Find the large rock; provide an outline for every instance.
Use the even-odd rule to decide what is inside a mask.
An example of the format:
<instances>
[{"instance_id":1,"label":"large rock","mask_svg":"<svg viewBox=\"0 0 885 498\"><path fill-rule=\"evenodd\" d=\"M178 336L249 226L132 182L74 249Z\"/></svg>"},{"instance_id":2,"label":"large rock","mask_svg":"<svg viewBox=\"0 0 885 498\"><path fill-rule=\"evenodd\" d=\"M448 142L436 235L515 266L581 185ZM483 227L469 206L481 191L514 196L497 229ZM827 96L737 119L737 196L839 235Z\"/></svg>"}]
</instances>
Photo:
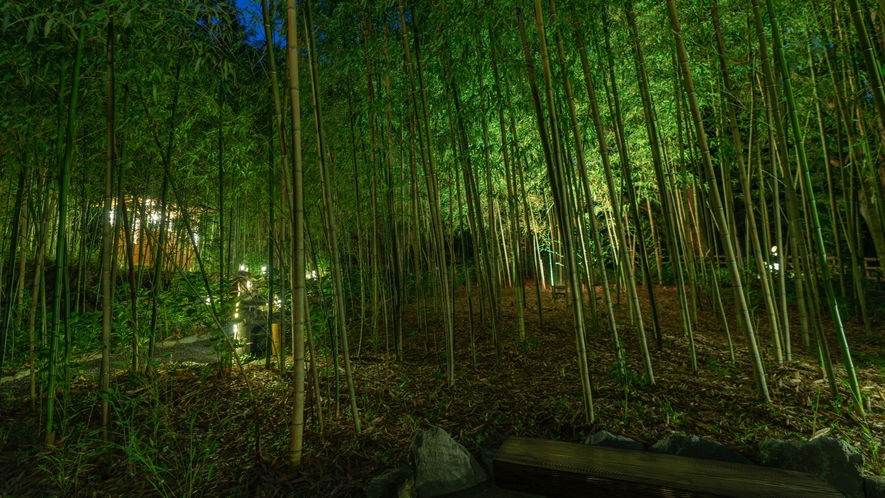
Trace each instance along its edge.
<instances>
[{"instance_id":1,"label":"large rock","mask_svg":"<svg viewBox=\"0 0 885 498\"><path fill-rule=\"evenodd\" d=\"M650 452L666 454L726 462L745 464L752 464L749 460L725 446L719 443L705 440L697 436L693 435L687 436L674 434L656 443L647 449Z\"/></svg>"},{"instance_id":2,"label":"large rock","mask_svg":"<svg viewBox=\"0 0 885 498\"><path fill-rule=\"evenodd\" d=\"M415 482L418 498L430 498L454 492L471 487L482 482L486 479L486 474L478 462L463 446L456 442L443 430L439 428L434 428L419 432L413 439L410 454L415 470Z\"/></svg>"},{"instance_id":3,"label":"large rock","mask_svg":"<svg viewBox=\"0 0 885 498\"><path fill-rule=\"evenodd\" d=\"M761 459L764 465L781 469L805 472L817 475L848 498L864 498L864 481L862 475L863 456L845 441L834 438L817 438L809 441L788 443L780 440L766 440L760 448Z\"/></svg>"},{"instance_id":4,"label":"large rock","mask_svg":"<svg viewBox=\"0 0 885 498\"><path fill-rule=\"evenodd\" d=\"M641 443L626 437L612 434L604 430L596 433L588 437L584 444L606 447L633 450L644 451L644 447Z\"/></svg>"},{"instance_id":5,"label":"large rock","mask_svg":"<svg viewBox=\"0 0 885 498\"><path fill-rule=\"evenodd\" d=\"M885 477L876 476L872 477L864 477L864 490L865 498L881 498L885 497Z\"/></svg>"},{"instance_id":6,"label":"large rock","mask_svg":"<svg viewBox=\"0 0 885 498\"><path fill-rule=\"evenodd\" d=\"M363 489L366 498L416 498L416 494L414 474L411 468L407 464L398 468L389 470L372 479Z\"/></svg>"}]
</instances>

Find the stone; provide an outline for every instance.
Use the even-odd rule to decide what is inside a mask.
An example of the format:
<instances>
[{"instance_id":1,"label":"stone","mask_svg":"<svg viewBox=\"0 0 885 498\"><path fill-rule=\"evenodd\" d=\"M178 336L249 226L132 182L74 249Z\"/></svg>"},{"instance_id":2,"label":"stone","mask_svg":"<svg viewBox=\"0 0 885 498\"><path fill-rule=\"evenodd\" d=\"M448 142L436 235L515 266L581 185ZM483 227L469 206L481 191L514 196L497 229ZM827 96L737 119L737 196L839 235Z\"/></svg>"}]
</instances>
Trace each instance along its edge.
<instances>
[{"instance_id":1,"label":"stone","mask_svg":"<svg viewBox=\"0 0 885 498\"><path fill-rule=\"evenodd\" d=\"M885 498L885 477L878 476L864 477L864 494L865 498Z\"/></svg>"},{"instance_id":2,"label":"stone","mask_svg":"<svg viewBox=\"0 0 885 498\"><path fill-rule=\"evenodd\" d=\"M705 440L695 435L683 435L673 434L659 441L647 449L649 452L704 459L733 463L752 464L749 460L720 443Z\"/></svg>"},{"instance_id":3,"label":"stone","mask_svg":"<svg viewBox=\"0 0 885 498\"><path fill-rule=\"evenodd\" d=\"M588 437L584 444L606 447L633 450L644 451L644 446L639 442L623 436L615 435L603 430L596 433Z\"/></svg>"},{"instance_id":4,"label":"stone","mask_svg":"<svg viewBox=\"0 0 885 498\"><path fill-rule=\"evenodd\" d=\"M484 467L488 475L493 478L493 462L498 450L491 448L486 448L481 451L480 456L480 460Z\"/></svg>"},{"instance_id":5,"label":"stone","mask_svg":"<svg viewBox=\"0 0 885 498\"><path fill-rule=\"evenodd\" d=\"M430 498L456 492L474 486L486 480L486 473L474 457L461 445L455 441L441 428L432 428L417 433L412 442L410 455L415 471L415 485L418 498Z\"/></svg>"},{"instance_id":6,"label":"stone","mask_svg":"<svg viewBox=\"0 0 885 498\"><path fill-rule=\"evenodd\" d=\"M372 479L363 489L366 498L416 498L416 494L414 474L411 467L404 465L398 468L389 470Z\"/></svg>"},{"instance_id":7,"label":"stone","mask_svg":"<svg viewBox=\"0 0 885 498\"><path fill-rule=\"evenodd\" d=\"M760 449L760 455L764 465L776 468L810 473L818 476L838 491L848 498L864 498L864 480L862 476L863 456L850 445L841 439L820 437L809 441L795 442L786 442L779 440L765 440Z\"/></svg>"}]
</instances>

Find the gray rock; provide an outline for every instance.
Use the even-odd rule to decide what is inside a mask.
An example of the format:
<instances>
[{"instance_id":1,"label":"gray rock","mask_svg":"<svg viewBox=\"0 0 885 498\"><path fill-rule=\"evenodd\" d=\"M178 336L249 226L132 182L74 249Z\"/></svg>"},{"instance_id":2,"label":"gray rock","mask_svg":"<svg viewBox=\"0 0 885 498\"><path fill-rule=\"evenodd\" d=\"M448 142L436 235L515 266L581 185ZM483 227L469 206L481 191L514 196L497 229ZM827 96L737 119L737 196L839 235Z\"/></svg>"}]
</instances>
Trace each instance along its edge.
<instances>
[{"instance_id":1,"label":"gray rock","mask_svg":"<svg viewBox=\"0 0 885 498\"><path fill-rule=\"evenodd\" d=\"M416 498L416 494L414 474L411 468L407 464L398 468L389 470L374 478L363 489L366 498Z\"/></svg>"},{"instance_id":2,"label":"gray rock","mask_svg":"<svg viewBox=\"0 0 885 498\"><path fill-rule=\"evenodd\" d=\"M878 476L864 477L864 492L865 498L885 498L885 477Z\"/></svg>"},{"instance_id":3,"label":"gray rock","mask_svg":"<svg viewBox=\"0 0 885 498\"><path fill-rule=\"evenodd\" d=\"M410 454L415 470L415 484L418 498L430 498L455 492L475 485L482 482L486 479L486 474L478 462L463 446L456 442L443 430L438 428L431 429L417 433L412 442Z\"/></svg>"},{"instance_id":4,"label":"gray rock","mask_svg":"<svg viewBox=\"0 0 885 498\"><path fill-rule=\"evenodd\" d=\"M604 430L596 433L588 437L584 444L599 446L632 450L644 451L644 447L641 443L626 437L612 434Z\"/></svg>"},{"instance_id":5,"label":"gray rock","mask_svg":"<svg viewBox=\"0 0 885 498\"><path fill-rule=\"evenodd\" d=\"M480 460L489 476L493 478L493 462L498 450L490 448L486 448L481 451L480 456Z\"/></svg>"},{"instance_id":6,"label":"gray rock","mask_svg":"<svg viewBox=\"0 0 885 498\"><path fill-rule=\"evenodd\" d=\"M674 434L656 443L647 449L650 452L720 461L725 462L745 464L752 464L749 460L725 446L719 443L705 440L697 436L693 435L687 436Z\"/></svg>"},{"instance_id":7,"label":"gray rock","mask_svg":"<svg viewBox=\"0 0 885 498\"><path fill-rule=\"evenodd\" d=\"M760 449L761 458L764 465L781 469L807 472L818 476L848 498L864 498L864 481L862 474L863 456L847 443L839 439L822 437L807 441L790 443L779 440L768 440L763 443Z\"/></svg>"}]
</instances>

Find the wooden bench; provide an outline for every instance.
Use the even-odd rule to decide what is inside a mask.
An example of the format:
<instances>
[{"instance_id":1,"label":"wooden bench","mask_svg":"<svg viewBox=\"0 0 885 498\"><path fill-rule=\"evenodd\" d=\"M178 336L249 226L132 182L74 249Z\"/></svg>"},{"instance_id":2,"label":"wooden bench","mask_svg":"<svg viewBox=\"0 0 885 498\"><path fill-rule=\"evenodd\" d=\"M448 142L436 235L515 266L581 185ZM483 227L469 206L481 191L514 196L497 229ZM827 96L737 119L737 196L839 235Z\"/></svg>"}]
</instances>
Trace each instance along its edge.
<instances>
[{"instance_id":1,"label":"wooden bench","mask_svg":"<svg viewBox=\"0 0 885 498\"><path fill-rule=\"evenodd\" d=\"M803 498L830 497L835 498L843 496L817 477L809 474L750 465L738 464L653 453L521 437L510 437L500 448L493 461L493 471L496 483L501 488L543 495L549 497L627 496L632 497L743 497L762 498L766 497Z\"/></svg>"},{"instance_id":2,"label":"wooden bench","mask_svg":"<svg viewBox=\"0 0 885 498\"><path fill-rule=\"evenodd\" d=\"M553 285L553 294L552 296L555 301L560 296L564 298L567 296L567 286L563 284Z\"/></svg>"}]
</instances>

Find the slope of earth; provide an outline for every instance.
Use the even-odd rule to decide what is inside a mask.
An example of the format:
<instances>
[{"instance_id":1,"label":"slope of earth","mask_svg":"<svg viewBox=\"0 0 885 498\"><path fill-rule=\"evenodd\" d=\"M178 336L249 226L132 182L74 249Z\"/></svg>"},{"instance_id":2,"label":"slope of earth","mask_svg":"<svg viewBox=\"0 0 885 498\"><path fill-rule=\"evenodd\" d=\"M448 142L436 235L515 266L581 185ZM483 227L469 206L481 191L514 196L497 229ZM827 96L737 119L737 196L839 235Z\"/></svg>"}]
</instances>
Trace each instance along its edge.
<instances>
[{"instance_id":1,"label":"slope of earth","mask_svg":"<svg viewBox=\"0 0 885 498\"><path fill-rule=\"evenodd\" d=\"M866 337L856 324L848 323L849 339L868 409L864 419L833 399L815 356L802 348L798 320L793 326L793 359L780 365L775 362L763 317L758 322L758 335L771 392L771 403L760 403L744 342L734 322L729 323L736 357L732 363L720 313L702 296L695 331L698 373L692 374L688 341L682 332L677 296L674 287L655 287L661 318L663 350L655 348L650 324L646 322L656 383L649 383L644 373L636 331L625 308L616 310L620 339L626 352L629 374L616 375L612 342L603 320L586 334L596 420L589 424L583 415L571 310L566 299L555 300L542 291L543 322L539 322L533 286L527 286L526 340L520 340L512 293L505 291L500 328L501 358L497 360L489 326L479 326L477 291L474 287L475 362L471 348L470 311L464 287L456 297L455 385L447 386L441 321L430 298L426 315L415 299L404 313L404 361L398 361L386 350L394 345L381 317L377 340L372 342L372 310L367 310L361 348L359 323L350 323L351 352L362 433L354 431L343 365L338 367L342 386L336 400L335 367L327 347L316 354L322 402L311 396L306 412L304 465L296 472L286 469L291 383L261 366L247 367L245 374L213 367L171 363L149 378L119 375L109 396L114 423L106 435L99 428L98 398L92 381L77 382L64 409L59 438L48 444L40 440L41 416L30 411L26 400L18 399L0 406L0 495L179 496L361 496L361 487L374 476L405 461L414 432L434 426L442 427L472 452L499 445L509 435L524 435L578 442L602 429L650 444L671 433L695 434L716 440L754 460L765 438L806 439L824 434L845 439L864 454L868 473L882 474L878 451L885 431L885 361L880 342ZM828 341L834 363L841 363L834 339ZM824 330L833 331L827 319L822 318ZM839 385L843 398L848 395L847 385ZM837 366L837 378L844 379L844 370ZM649 309L641 288L642 308ZM250 401L247 378L255 401ZM317 410L324 416L321 429Z\"/></svg>"}]
</instances>

